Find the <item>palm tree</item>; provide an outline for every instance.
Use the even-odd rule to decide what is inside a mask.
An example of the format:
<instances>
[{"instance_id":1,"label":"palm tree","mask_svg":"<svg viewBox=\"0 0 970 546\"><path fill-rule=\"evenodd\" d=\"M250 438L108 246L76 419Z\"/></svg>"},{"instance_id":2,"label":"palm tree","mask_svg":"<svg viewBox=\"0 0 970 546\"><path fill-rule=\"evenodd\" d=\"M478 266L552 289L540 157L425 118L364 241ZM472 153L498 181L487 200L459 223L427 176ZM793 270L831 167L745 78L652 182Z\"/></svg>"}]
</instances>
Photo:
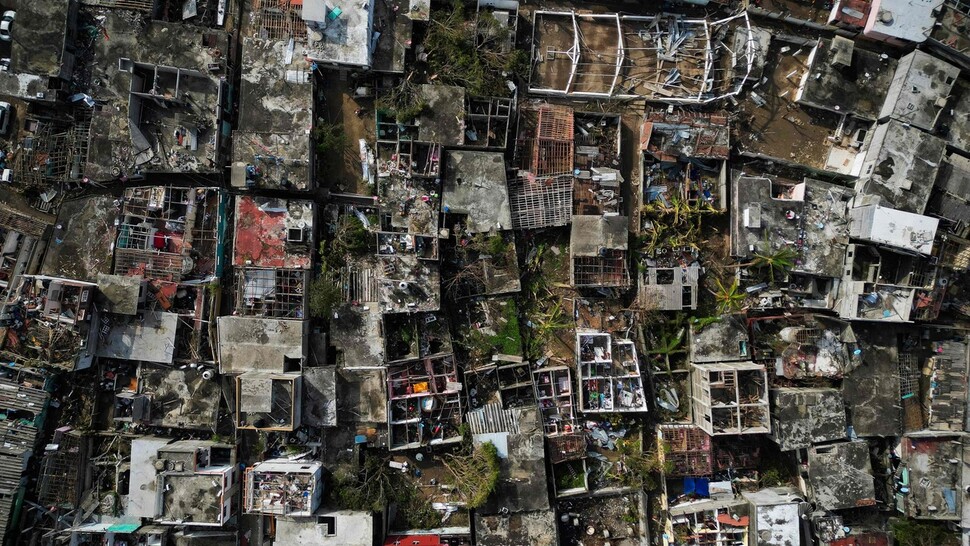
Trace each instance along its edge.
<instances>
[{"instance_id":1,"label":"palm tree","mask_svg":"<svg viewBox=\"0 0 970 546\"><path fill-rule=\"evenodd\" d=\"M775 270L785 274L794 267L796 259L798 255L796 251L790 247L784 246L770 253L756 253L751 263L752 266L760 268L767 267L769 270L770 282L775 283Z\"/></svg>"},{"instance_id":2,"label":"palm tree","mask_svg":"<svg viewBox=\"0 0 970 546\"><path fill-rule=\"evenodd\" d=\"M713 293L717 304L719 313L725 313L740 310L747 296L739 287L739 282L735 277L729 285L724 284L718 277L715 280L718 290Z\"/></svg>"}]
</instances>

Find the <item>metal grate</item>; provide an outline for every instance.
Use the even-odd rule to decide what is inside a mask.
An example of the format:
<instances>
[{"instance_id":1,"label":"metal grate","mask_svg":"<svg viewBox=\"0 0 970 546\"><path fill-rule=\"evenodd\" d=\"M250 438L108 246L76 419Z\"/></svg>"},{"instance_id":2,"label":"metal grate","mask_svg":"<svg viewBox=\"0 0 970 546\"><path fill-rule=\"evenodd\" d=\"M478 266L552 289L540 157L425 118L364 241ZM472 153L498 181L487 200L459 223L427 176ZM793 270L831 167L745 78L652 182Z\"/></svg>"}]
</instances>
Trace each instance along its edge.
<instances>
[{"instance_id":1,"label":"metal grate","mask_svg":"<svg viewBox=\"0 0 970 546\"><path fill-rule=\"evenodd\" d=\"M287 0L252 0L252 16L254 20L254 27L258 29L260 37L272 40L285 40L291 38L302 39L306 37L307 31L306 23L302 20L302 2L298 3Z\"/></svg>"},{"instance_id":2,"label":"metal grate","mask_svg":"<svg viewBox=\"0 0 970 546\"><path fill-rule=\"evenodd\" d=\"M899 355L898 369L900 389L900 396L902 400L914 397L919 397L920 368L917 359L914 355L906 353Z\"/></svg>"},{"instance_id":3,"label":"metal grate","mask_svg":"<svg viewBox=\"0 0 970 546\"><path fill-rule=\"evenodd\" d=\"M570 175L544 178L527 177L514 180L509 183L510 205L514 229L534 229L567 225L571 222L574 178Z\"/></svg>"},{"instance_id":4,"label":"metal grate","mask_svg":"<svg viewBox=\"0 0 970 546\"><path fill-rule=\"evenodd\" d=\"M576 286L625 287L630 285L630 277L627 265L627 253L621 250L605 249L600 256L578 256L573 258L572 265L572 284Z\"/></svg>"}]
</instances>

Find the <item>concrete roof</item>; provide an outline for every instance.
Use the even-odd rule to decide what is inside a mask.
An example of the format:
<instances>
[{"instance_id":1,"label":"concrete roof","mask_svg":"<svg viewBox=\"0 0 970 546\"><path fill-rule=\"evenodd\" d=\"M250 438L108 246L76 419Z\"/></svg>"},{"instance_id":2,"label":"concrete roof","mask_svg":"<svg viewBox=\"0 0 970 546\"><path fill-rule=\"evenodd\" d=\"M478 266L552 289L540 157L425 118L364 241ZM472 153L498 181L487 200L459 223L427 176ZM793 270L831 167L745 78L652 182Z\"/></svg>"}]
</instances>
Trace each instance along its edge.
<instances>
[{"instance_id":1,"label":"concrete roof","mask_svg":"<svg viewBox=\"0 0 970 546\"><path fill-rule=\"evenodd\" d=\"M138 370L139 392L151 397L151 423L156 426L211 430L216 426L218 411L221 400L221 388L218 380L205 380L198 368L187 368L182 370L142 363Z\"/></svg>"},{"instance_id":2,"label":"concrete roof","mask_svg":"<svg viewBox=\"0 0 970 546\"><path fill-rule=\"evenodd\" d=\"M96 356L103 358L111 358L123 360L143 361L166 364L172 364L174 357L178 314L153 311L145 311L142 320L132 317L119 317L114 319L110 331L98 345Z\"/></svg>"},{"instance_id":3,"label":"concrete roof","mask_svg":"<svg viewBox=\"0 0 970 546\"><path fill-rule=\"evenodd\" d=\"M542 511L518 512L507 515L482 515L479 511L475 511L475 542L481 546L505 546L515 544L529 544L533 546L553 546L558 544L557 525L554 510L544 510Z\"/></svg>"},{"instance_id":4,"label":"concrete roof","mask_svg":"<svg viewBox=\"0 0 970 546\"><path fill-rule=\"evenodd\" d=\"M892 120L876 127L865 155L861 177L856 181L856 193L876 195L888 201L891 207L920 214L924 211L945 151L945 142L940 138Z\"/></svg>"},{"instance_id":5,"label":"concrete roof","mask_svg":"<svg viewBox=\"0 0 970 546\"><path fill-rule=\"evenodd\" d=\"M732 172L730 233L731 255L745 257L758 253L770 254L783 245L788 246L786 242L798 240L802 227L801 216L804 209L805 183L740 172ZM795 213L795 218L788 218L789 211Z\"/></svg>"},{"instance_id":6,"label":"concrete roof","mask_svg":"<svg viewBox=\"0 0 970 546\"><path fill-rule=\"evenodd\" d=\"M328 545L341 546L372 546L374 542L374 518L373 513L364 511L340 510L318 510L314 516L310 518L290 517L276 519L276 541L283 544L322 546ZM327 527L319 522L320 517L334 518L335 534L330 535L326 533Z\"/></svg>"},{"instance_id":7,"label":"concrete roof","mask_svg":"<svg viewBox=\"0 0 970 546\"><path fill-rule=\"evenodd\" d=\"M948 102L948 106L941 114L937 124L937 129L949 145L963 152L970 152L970 81L959 78L951 91L951 98Z\"/></svg>"},{"instance_id":8,"label":"concrete roof","mask_svg":"<svg viewBox=\"0 0 970 546\"><path fill-rule=\"evenodd\" d=\"M867 206L850 209L850 236L880 244L887 245L907 251L927 255L931 254L939 222L939 219L876 205Z\"/></svg>"},{"instance_id":9,"label":"concrete roof","mask_svg":"<svg viewBox=\"0 0 970 546\"><path fill-rule=\"evenodd\" d=\"M156 514L157 487L156 482L157 471L154 466L158 449L169 443L169 439L150 437L138 437L131 440L131 448L129 490L129 494L127 498L126 515L139 517L154 518Z\"/></svg>"},{"instance_id":10,"label":"concrete roof","mask_svg":"<svg viewBox=\"0 0 970 546\"><path fill-rule=\"evenodd\" d=\"M970 159L954 153L946 158L940 169L939 175L936 181L936 189L929 201L926 212L954 222L961 222L970 223Z\"/></svg>"},{"instance_id":11,"label":"concrete roof","mask_svg":"<svg viewBox=\"0 0 970 546\"><path fill-rule=\"evenodd\" d=\"M337 397L341 405L340 419L350 419L356 423L370 423L382 426L387 423L387 404L386 383L383 370L357 370L339 369L337 373Z\"/></svg>"},{"instance_id":12,"label":"concrete roof","mask_svg":"<svg viewBox=\"0 0 970 546\"><path fill-rule=\"evenodd\" d=\"M285 359L295 359L297 365L301 365L307 351L304 343L308 326L306 322L266 318L223 316L218 318L218 328L220 367L222 373L240 373L249 371L286 372Z\"/></svg>"},{"instance_id":13,"label":"concrete roof","mask_svg":"<svg viewBox=\"0 0 970 546\"><path fill-rule=\"evenodd\" d=\"M298 52L294 53L290 64L286 63L286 43L254 38L244 38L242 49L243 62L239 94L240 110L238 130L244 132L259 132L293 134L307 133L312 125L313 91L312 77L302 77L303 73L309 74L310 66Z\"/></svg>"},{"instance_id":14,"label":"concrete roof","mask_svg":"<svg viewBox=\"0 0 970 546\"><path fill-rule=\"evenodd\" d=\"M845 412L841 391L833 388L777 388L770 391L772 406L772 426L771 437L779 446L782 451L787 451L806 448L814 444L845 438L846 434Z\"/></svg>"},{"instance_id":15,"label":"concrete roof","mask_svg":"<svg viewBox=\"0 0 970 546\"><path fill-rule=\"evenodd\" d=\"M440 144L444 146L459 146L464 145L465 89L461 87L427 84L420 84L417 91L421 101L427 106L414 121L418 128L418 141Z\"/></svg>"},{"instance_id":16,"label":"concrete roof","mask_svg":"<svg viewBox=\"0 0 970 546\"><path fill-rule=\"evenodd\" d=\"M331 342L337 349L339 366L351 368L370 368L382 366L384 362L384 346L382 334L381 311L377 305L352 306L346 305L336 309L337 320L331 320Z\"/></svg>"},{"instance_id":17,"label":"concrete roof","mask_svg":"<svg viewBox=\"0 0 970 546\"><path fill-rule=\"evenodd\" d=\"M11 27L10 71L42 76L61 76L70 78L70 71L73 67L73 59L64 59L63 55L66 37L70 32L69 21L72 17L71 1L67 0L30 0L17 2L16 10L17 16Z\"/></svg>"},{"instance_id":18,"label":"concrete roof","mask_svg":"<svg viewBox=\"0 0 970 546\"><path fill-rule=\"evenodd\" d=\"M505 433L508 450L507 456L501 461L500 478L495 494L491 495L487 504L477 511L484 514L494 514L506 509L516 513L549 510L549 502L543 436L534 432L540 430L539 413L536 407L524 408L518 415L519 433Z\"/></svg>"},{"instance_id":19,"label":"concrete roof","mask_svg":"<svg viewBox=\"0 0 970 546\"><path fill-rule=\"evenodd\" d=\"M714 363L740 361L748 361L751 357L750 347L745 355L740 354L740 345L742 341L746 347L749 339L748 330L742 315L724 315L718 321L708 325L699 331L693 326L690 331L690 359L692 363Z\"/></svg>"},{"instance_id":20,"label":"concrete roof","mask_svg":"<svg viewBox=\"0 0 970 546\"><path fill-rule=\"evenodd\" d=\"M908 516L926 519L960 521L965 497L963 476L970 470L970 452L967 448L967 436L953 433L943 434L910 434L900 440L901 462L896 476L904 471L908 472L909 493L902 498L898 509ZM952 506L947 501L947 491L951 492Z\"/></svg>"},{"instance_id":21,"label":"concrete roof","mask_svg":"<svg viewBox=\"0 0 970 546\"><path fill-rule=\"evenodd\" d=\"M256 184L261 187L279 187L284 176L296 189L308 189L312 183L310 172L310 136L313 112L313 79L309 62L297 52L291 55L291 62L287 63L287 43L283 42L244 37L242 49L243 64L239 92L239 121L233 136L232 162L239 168L251 163L263 171ZM240 182L235 175L232 180L234 186L245 186L244 169L243 178ZM255 160L257 156L270 158L264 161Z\"/></svg>"},{"instance_id":22,"label":"concrete roof","mask_svg":"<svg viewBox=\"0 0 970 546\"><path fill-rule=\"evenodd\" d=\"M336 373L335 366L309 367L303 370L303 414L302 423L312 426L321 427L331 427L337 425L337 408Z\"/></svg>"},{"instance_id":23,"label":"concrete roof","mask_svg":"<svg viewBox=\"0 0 970 546\"><path fill-rule=\"evenodd\" d=\"M374 2L361 2L357 0L303 0L302 16L307 25L308 42L307 47L307 56L315 60L343 65L362 66L371 66L371 40L374 18Z\"/></svg>"},{"instance_id":24,"label":"concrete roof","mask_svg":"<svg viewBox=\"0 0 970 546\"><path fill-rule=\"evenodd\" d=\"M801 520L799 512L799 499L793 491L789 492L784 490L765 489L759 491L742 493L743 497L755 506L754 524L758 534L758 546L777 546L800 545Z\"/></svg>"},{"instance_id":25,"label":"concrete roof","mask_svg":"<svg viewBox=\"0 0 970 546\"><path fill-rule=\"evenodd\" d=\"M916 50L900 59L899 64L880 114L880 118L890 117L899 121L930 132L935 128L937 117L944 108L945 103L960 73L959 68L920 50ZM910 5L918 5L920 0L903 0Z\"/></svg>"},{"instance_id":26,"label":"concrete roof","mask_svg":"<svg viewBox=\"0 0 970 546\"><path fill-rule=\"evenodd\" d=\"M575 256L600 256L600 250L604 248L614 250L627 250L629 241L629 219L624 216L581 216L573 215L570 238L570 255Z\"/></svg>"},{"instance_id":27,"label":"concrete roof","mask_svg":"<svg viewBox=\"0 0 970 546\"><path fill-rule=\"evenodd\" d=\"M858 436L893 436L899 434L902 425L898 408L900 395L899 384L899 367L897 343L897 336L903 329L886 324L853 323L853 328L860 342L864 364L853 369L845 375L842 384L843 396L851 418L849 423Z\"/></svg>"},{"instance_id":28,"label":"concrete roof","mask_svg":"<svg viewBox=\"0 0 970 546\"><path fill-rule=\"evenodd\" d=\"M102 305L102 310L112 313L127 315L133 315L137 314L139 299L143 277L139 276L131 276L98 274L98 289L106 301Z\"/></svg>"},{"instance_id":29,"label":"concrete roof","mask_svg":"<svg viewBox=\"0 0 970 546\"><path fill-rule=\"evenodd\" d=\"M916 43L920 43L926 40L930 35L936 22L936 9L943 4L943 0L880 0L872 3L878 5L878 9L871 13L865 26L865 33L875 32L887 36Z\"/></svg>"},{"instance_id":30,"label":"concrete roof","mask_svg":"<svg viewBox=\"0 0 970 546\"><path fill-rule=\"evenodd\" d=\"M810 59L811 65L795 101L819 108L852 115L869 120L877 120L898 65L895 59L855 47L852 40L837 36L832 39L822 39Z\"/></svg>"},{"instance_id":31,"label":"concrete roof","mask_svg":"<svg viewBox=\"0 0 970 546\"><path fill-rule=\"evenodd\" d=\"M112 204L114 198L110 195L67 201L61 204L56 224L63 226L61 230L55 230L54 236L61 241L48 246L41 269L42 274L86 281L96 281L100 274L110 274L112 270L113 250L117 229L114 224L119 212Z\"/></svg>"},{"instance_id":32,"label":"concrete roof","mask_svg":"<svg viewBox=\"0 0 970 546\"><path fill-rule=\"evenodd\" d=\"M504 158L504 154L497 152L463 151L455 150L446 152L442 196L442 210L453 213L467 214L467 231L474 233L511 229L511 219Z\"/></svg>"}]
</instances>

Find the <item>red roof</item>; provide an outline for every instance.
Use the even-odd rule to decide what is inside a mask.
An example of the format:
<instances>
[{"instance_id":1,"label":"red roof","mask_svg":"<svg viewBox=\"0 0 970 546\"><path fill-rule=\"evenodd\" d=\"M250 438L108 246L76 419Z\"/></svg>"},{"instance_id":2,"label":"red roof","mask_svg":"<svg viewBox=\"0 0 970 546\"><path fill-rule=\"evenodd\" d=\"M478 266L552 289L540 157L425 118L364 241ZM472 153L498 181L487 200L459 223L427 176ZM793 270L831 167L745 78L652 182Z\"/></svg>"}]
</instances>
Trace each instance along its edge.
<instances>
[{"instance_id":1,"label":"red roof","mask_svg":"<svg viewBox=\"0 0 970 546\"><path fill-rule=\"evenodd\" d=\"M233 265L238 266L249 265L255 267L278 268L307 268L311 265L309 252L293 252L287 248L287 212L276 207L261 207L261 204L266 205L266 199L261 203L249 196L240 196L236 202L235 235Z\"/></svg>"},{"instance_id":2,"label":"red roof","mask_svg":"<svg viewBox=\"0 0 970 546\"><path fill-rule=\"evenodd\" d=\"M728 514L717 514L717 521L724 525L739 527L747 527L749 523L749 516L742 516L736 520Z\"/></svg>"}]
</instances>

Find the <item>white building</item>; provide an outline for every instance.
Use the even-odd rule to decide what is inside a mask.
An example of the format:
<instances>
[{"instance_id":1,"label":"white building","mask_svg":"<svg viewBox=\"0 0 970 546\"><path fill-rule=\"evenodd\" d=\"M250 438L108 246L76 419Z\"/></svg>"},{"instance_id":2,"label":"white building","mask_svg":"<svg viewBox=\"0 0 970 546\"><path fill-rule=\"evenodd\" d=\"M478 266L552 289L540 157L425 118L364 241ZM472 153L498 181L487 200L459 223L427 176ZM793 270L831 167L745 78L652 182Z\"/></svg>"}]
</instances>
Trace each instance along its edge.
<instances>
[{"instance_id":1,"label":"white building","mask_svg":"<svg viewBox=\"0 0 970 546\"><path fill-rule=\"evenodd\" d=\"M238 480L238 471L235 465L235 446L207 441L184 440L180 441L153 437L143 437L132 440L130 482L126 515L147 518L161 524L222 527L235 513L233 501Z\"/></svg>"},{"instance_id":2,"label":"white building","mask_svg":"<svg viewBox=\"0 0 970 546\"><path fill-rule=\"evenodd\" d=\"M939 222L937 218L930 217L876 205L869 205L850 209L850 237L892 247L905 252L931 255Z\"/></svg>"},{"instance_id":3,"label":"white building","mask_svg":"<svg viewBox=\"0 0 970 546\"><path fill-rule=\"evenodd\" d=\"M323 465L318 461L309 461L281 459L258 462L246 470L244 498L244 505L246 512L270 515L298 517L309 517L319 508L322 499L323 487L321 482Z\"/></svg>"},{"instance_id":4,"label":"white building","mask_svg":"<svg viewBox=\"0 0 970 546\"><path fill-rule=\"evenodd\" d=\"M374 542L374 518L372 513L362 511L341 510L337 511L322 511L309 518L276 518L276 542L280 544L307 545L371 546Z\"/></svg>"}]
</instances>

